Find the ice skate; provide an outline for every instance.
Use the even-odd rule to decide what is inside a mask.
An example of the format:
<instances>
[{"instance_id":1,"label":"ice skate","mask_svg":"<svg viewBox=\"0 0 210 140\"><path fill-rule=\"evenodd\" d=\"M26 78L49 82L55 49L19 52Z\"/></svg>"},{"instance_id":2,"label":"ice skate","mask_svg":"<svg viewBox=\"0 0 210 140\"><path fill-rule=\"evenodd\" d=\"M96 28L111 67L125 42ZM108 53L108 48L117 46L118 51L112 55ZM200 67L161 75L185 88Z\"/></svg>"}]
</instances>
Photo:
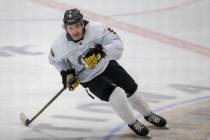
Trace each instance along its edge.
<instances>
[{"instance_id":1,"label":"ice skate","mask_svg":"<svg viewBox=\"0 0 210 140\"><path fill-rule=\"evenodd\" d=\"M134 124L128 125L137 135L142 136L148 136L149 131L148 128L141 123L137 120L136 121Z\"/></svg>"},{"instance_id":2,"label":"ice skate","mask_svg":"<svg viewBox=\"0 0 210 140\"><path fill-rule=\"evenodd\" d=\"M157 127L161 127L162 128L166 127L167 121L162 117L152 112L147 116L144 116L145 120L151 123Z\"/></svg>"}]
</instances>

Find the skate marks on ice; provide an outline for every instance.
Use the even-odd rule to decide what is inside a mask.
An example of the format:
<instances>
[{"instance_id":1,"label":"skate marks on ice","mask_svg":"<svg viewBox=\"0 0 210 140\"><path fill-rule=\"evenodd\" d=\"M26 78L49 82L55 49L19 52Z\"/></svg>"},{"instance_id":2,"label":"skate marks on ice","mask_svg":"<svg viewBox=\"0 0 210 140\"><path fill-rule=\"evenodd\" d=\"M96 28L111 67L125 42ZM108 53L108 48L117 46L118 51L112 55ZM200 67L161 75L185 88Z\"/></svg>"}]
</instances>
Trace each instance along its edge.
<instances>
[{"instance_id":1,"label":"skate marks on ice","mask_svg":"<svg viewBox=\"0 0 210 140\"><path fill-rule=\"evenodd\" d=\"M53 115L52 118L60 119L69 120L82 121L86 122L84 121L91 122L100 122L104 123L108 120L104 118L85 117L78 116L66 115Z\"/></svg>"},{"instance_id":2,"label":"skate marks on ice","mask_svg":"<svg viewBox=\"0 0 210 140\"><path fill-rule=\"evenodd\" d=\"M100 117L88 116L84 114L87 112L91 112L101 114L114 114L113 110L111 108L108 104L109 103L83 103L85 104L80 104L76 107L78 111L82 111L81 115L74 114L74 115L70 114L72 113L63 115L59 114L52 115L49 119L53 119L52 122L44 123L39 123L37 124L35 123L30 126L30 130L25 133L23 139L26 140L46 140L56 139L63 140L72 140L70 139L79 140L98 140L102 139L102 137L106 135L106 128L103 128L103 124L105 124L109 119L104 117ZM125 137L130 137L126 135ZM99 127L101 126L102 128Z\"/></svg>"},{"instance_id":3,"label":"skate marks on ice","mask_svg":"<svg viewBox=\"0 0 210 140\"><path fill-rule=\"evenodd\" d=\"M188 93L192 95L200 94L204 91L210 91L210 87L202 86L194 85L180 84L170 84L172 85L168 85L171 87L178 90Z\"/></svg>"},{"instance_id":4,"label":"skate marks on ice","mask_svg":"<svg viewBox=\"0 0 210 140\"><path fill-rule=\"evenodd\" d=\"M91 130L92 129L84 128L79 128L73 127L67 126L69 127L65 126L57 126L47 123L41 123L33 127L34 130L56 130L67 131L72 132L70 131L85 132L90 132Z\"/></svg>"},{"instance_id":5,"label":"skate marks on ice","mask_svg":"<svg viewBox=\"0 0 210 140\"><path fill-rule=\"evenodd\" d=\"M34 47L34 45L28 45L18 46L8 45L6 46L0 46L0 57L12 57L16 55L42 55L45 53L41 52L37 52L29 50L31 47Z\"/></svg>"},{"instance_id":6,"label":"skate marks on ice","mask_svg":"<svg viewBox=\"0 0 210 140\"><path fill-rule=\"evenodd\" d=\"M145 139L150 139L148 138L140 137L135 134L125 125L123 125L123 129L115 133L110 134L109 133L107 137L107 131L112 129L112 127L99 126L97 125L108 123L110 118L104 117L105 114L111 116L115 113L113 111L107 103L101 102L103 103L85 103L76 105L77 110L83 114L86 114L86 112L99 114L103 117L85 116L86 115L81 116L70 114L55 114L49 117L53 119L53 123L39 123L38 125L34 125L32 129L25 135L24 139L33 140L34 138L34 133L40 136L40 139L57 139L62 140L69 139L100 140L100 139L107 140L120 140ZM188 104L177 109L173 109L162 114L168 121L168 125L169 129L160 129L153 126L145 122L142 122L147 125L150 131L152 138L159 139L177 139L183 139L201 140L202 137L196 135L202 135L200 128L205 128L206 132L203 136L207 135L210 128L208 128L210 119L210 109L207 107L210 106L210 103L206 102L198 102L200 103ZM192 85L174 84L167 86L193 96L202 95L203 91L209 91L210 87L205 87ZM176 99L181 97L161 95L160 94L161 98L156 98L160 95L157 93L152 93L148 92L146 93L151 102L158 104L164 101L170 100L172 102ZM74 126L68 124L71 123L77 123L78 121L85 123L85 125L81 125ZM62 122L54 125L54 121L62 121ZM100 127L99 130L92 126ZM66 124L62 123L63 121L69 122ZM86 125L90 123L92 125ZM196 127L200 127L197 130ZM197 95L194 93L197 92Z\"/></svg>"},{"instance_id":7,"label":"skate marks on ice","mask_svg":"<svg viewBox=\"0 0 210 140\"><path fill-rule=\"evenodd\" d=\"M167 118L168 124L169 129L162 129L155 127L150 124L146 123L148 122L142 122L149 128L152 139L159 140L209 140L210 138L210 110L209 108L210 104L210 100L200 101L196 103L190 104L173 109L165 112L161 114L163 116ZM124 138L120 136L118 137L113 137L109 140L129 140L138 139L135 137ZM130 132L130 131L127 127L124 133ZM139 139L146 140L147 138L140 137Z\"/></svg>"},{"instance_id":8,"label":"skate marks on ice","mask_svg":"<svg viewBox=\"0 0 210 140\"><path fill-rule=\"evenodd\" d=\"M153 103L157 104L162 102L163 101L169 100L173 100L177 98L176 96L168 95L170 96L166 95L163 95L155 93L147 92L142 92L142 93L147 100L148 101L151 103Z\"/></svg>"},{"instance_id":9,"label":"skate marks on ice","mask_svg":"<svg viewBox=\"0 0 210 140\"><path fill-rule=\"evenodd\" d=\"M156 129L151 129L151 132L153 135L157 140L162 139L160 140L166 139L175 140L179 139L180 140L189 140L187 139L194 140L205 140L209 134L210 132L210 110L209 108L210 104L210 100L205 100L207 101L202 101L177 108L166 112L162 115L167 116L168 123L170 128L168 131L164 131Z\"/></svg>"},{"instance_id":10,"label":"skate marks on ice","mask_svg":"<svg viewBox=\"0 0 210 140\"><path fill-rule=\"evenodd\" d=\"M31 126L29 126L31 129L29 131L25 132L24 137L23 136L22 140L52 140L57 139L61 140L70 139L80 139L84 138L84 135L79 135L81 133L91 133L91 129L71 126L63 125L56 125L48 123L39 123L39 124ZM76 134L78 134L78 136L77 138L75 135ZM73 136L70 135L72 134Z\"/></svg>"},{"instance_id":11,"label":"skate marks on ice","mask_svg":"<svg viewBox=\"0 0 210 140\"><path fill-rule=\"evenodd\" d=\"M107 102L102 102L100 103L84 103L77 106L77 110L78 109L85 112L90 112L104 114L115 114L115 113Z\"/></svg>"},{"instance_id":12,"label":"skate marks on ice","mask_svg":"<svg viewBox=\"0 0 210 140\"><path fill-rule=\"evenodd\" d=\"M210 91L210 87L206 86L193 85L189 84L172 83L164 87L167 91L167 88L171 88L167 95L161 95L161 93L154 92L142 92L147 99L150 103L159 104L160 104L165 101L169 101L172 102L176 100L178 98L183 98L182 95L185 94L189 95L193 97L194 95L195 99L199 94L199 96L206 93ZM174 90L184 93L180 96L181 95L174 95L173 92Z\"/></svg>"}]
</instances>

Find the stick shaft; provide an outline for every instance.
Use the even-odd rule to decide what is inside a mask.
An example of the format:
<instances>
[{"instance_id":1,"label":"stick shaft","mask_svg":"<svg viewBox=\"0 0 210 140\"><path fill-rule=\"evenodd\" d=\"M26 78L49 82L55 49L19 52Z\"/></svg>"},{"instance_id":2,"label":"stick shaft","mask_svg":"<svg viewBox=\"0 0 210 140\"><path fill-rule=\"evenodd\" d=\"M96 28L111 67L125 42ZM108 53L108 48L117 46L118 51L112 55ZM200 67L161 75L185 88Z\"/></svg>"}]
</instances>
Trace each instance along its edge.
<instances>
[{"instance_id":1,"label":"stick shaft","mask_svg":"<svg viewBox=\"0 0 210 140\"><path fill-rule=\"evenodd\" d=\"M48 103L35 115L34 116L32 119L26 121L29 121L24 123L28 123L26 124L28 125L36 119L49 105L65 90L65 88L62 88ZM77 76L81 73L87 68L83 67L77 74Z\"/></svg>"},{"instance_id":2,"label":"stick shaft","mask_svg":"<svg viewBox=\"0 0 210 140\"><path fill-rule=\"evenodd\" d=\"M31 119L29 124L41 114L53 101L66 89L64 88L63 88L49 101L38 113Z\"/></svg>"}]
</instances>

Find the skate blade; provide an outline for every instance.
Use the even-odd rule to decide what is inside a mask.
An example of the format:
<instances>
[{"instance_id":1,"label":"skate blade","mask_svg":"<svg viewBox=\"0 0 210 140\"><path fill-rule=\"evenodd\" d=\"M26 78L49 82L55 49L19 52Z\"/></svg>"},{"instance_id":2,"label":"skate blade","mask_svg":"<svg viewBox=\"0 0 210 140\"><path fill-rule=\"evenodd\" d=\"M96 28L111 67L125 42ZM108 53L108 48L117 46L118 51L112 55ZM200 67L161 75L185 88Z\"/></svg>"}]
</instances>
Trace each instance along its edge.
<instances>
[{"instance_id":1,"label":"skate blade","mask_svg":"<svg viewBox=\"0 0 210 140\"><path fill-rule=\"evenodd\" d=\"M169 129L171 128L167 125L162 128L163 129Z\"/></svg>"},{"instance_id":2,"label":"skate blade","mask_svg":"<svg viewBox=\"0 0 210 140\"><path fill-rule=\"evenodd\" d=\"M146 139L152 139L152 137L150 133L149 133L145 136L143 137Z\"/></svg>"},{"instance_id":3,"label":"skate blade","mask_svg":"<svg viewBox=\"0 0 210 140\"><path fill-rule=\"evenodd\" d=\"M145 139L151 139L152 137L150 133L148 133L148 134L144 136L138 135L135 136Z\"/></svg>"},{"instance_id":4,"label":"skate blade","mask_svg":"<svg viewBox=\"0 0 210 140\"><path fill-rule=\"evenodd\" d=\"M158 127L153 125L149 125L148 128L155 129L166 130L171 129L167 126L169 125L167 125L163 127Z\"/></svg>"},{"instance_id":5,"label":"skate blade","mask_svg":"<svg viewBox=\"0 0 210 140\"><path fill-rule=\"evenodd\" d=\"M167 126L169 125L167 123L166 126L162 127L156 127L160 129L166 130L171 129Z\"/></svg>"}]
</instances>

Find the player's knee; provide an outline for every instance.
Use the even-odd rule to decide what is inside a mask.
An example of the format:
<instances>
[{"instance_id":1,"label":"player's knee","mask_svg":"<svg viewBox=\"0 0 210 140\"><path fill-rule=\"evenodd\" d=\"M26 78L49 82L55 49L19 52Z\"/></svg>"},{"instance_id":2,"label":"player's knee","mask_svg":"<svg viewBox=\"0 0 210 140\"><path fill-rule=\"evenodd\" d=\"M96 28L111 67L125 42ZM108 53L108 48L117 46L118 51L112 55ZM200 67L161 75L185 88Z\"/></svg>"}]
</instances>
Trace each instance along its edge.
<instances>
[{"instance_id":1,"label":"player's knee","mask_svg":"<svg viewBox=\"0 0 210 140\"><path fill-rule=\"evenodd\" d=\"M108 102L111 95L117 86L108 86L103 92L102 96L100 97L99 98L104 101ZM130 86L129 87L129 88L124 89L127 95L127 97L129 97L133 95L137 89L138 85L135 83Z\"/></svg>"},{"instance_id":2,"label":"player's knee","mask_svg":"<svg viewBox=\"0 0 210 140\"><path fill-rule=\"evenodd\" d=\"M102 95L101 93L101 96L99 98L104 101L108 102L109 100L109 98L116 87L117 86L107 86L104 90Z\"/></svg>"},{"instance_id":3,"label":"player's knee","mask_svg":"<svg viewBox=\"0 0 210 140\"><path fill-rule=\"evenodd\" d=\"M134 84L131 85L133 86L128 87L130 88L125 89L125 91L127 95L127 97L128 97L132 96L135 92L137 90L138 86L135 82Z\"/></svg>"}]
</instances>

